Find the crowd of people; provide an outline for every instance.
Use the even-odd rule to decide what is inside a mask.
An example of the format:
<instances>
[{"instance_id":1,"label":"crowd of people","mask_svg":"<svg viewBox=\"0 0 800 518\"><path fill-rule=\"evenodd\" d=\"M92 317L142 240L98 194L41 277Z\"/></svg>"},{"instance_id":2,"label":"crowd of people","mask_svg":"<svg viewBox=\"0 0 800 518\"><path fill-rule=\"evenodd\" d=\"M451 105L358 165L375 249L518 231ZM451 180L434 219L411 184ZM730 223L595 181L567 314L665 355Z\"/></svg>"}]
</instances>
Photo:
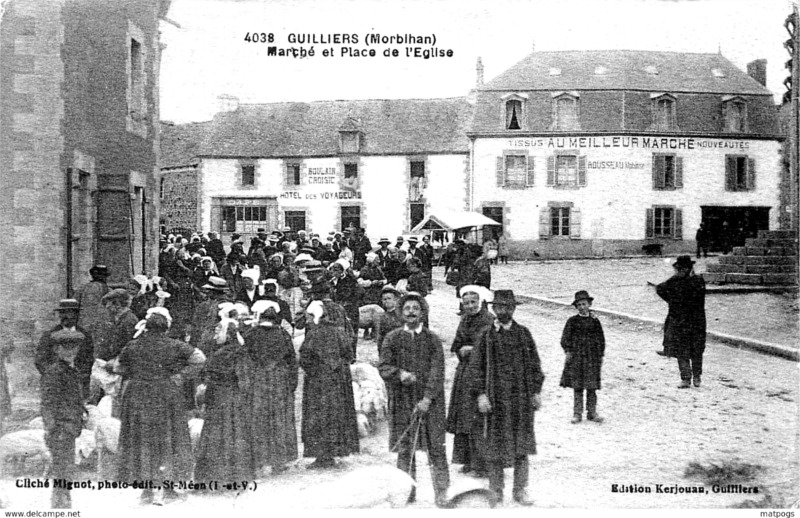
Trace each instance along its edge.
<instances>
[{"instance_id":1,"label":"crowd of people","mask_svg":"<svg viewBox=\"0 0 800 518\"><path fill-rule=\"evenodd\" d=\"M544 376L531 332L512 318L518 302L512 290L490 290L490 264L497 258L497 245L479 246L457 241L445 251L443 260L460 301L461 320L450 350L459 360L450 397L444 395L444 349L440 338L429 327L427 296L432 287L433 252L427 237L392 242L382 237L374 249L362 228L330 233L324 245L317 234L260 231L244 252L244 242L235 235L227 253L217 235L164 236L157 277L135 276L126 289L108 287L109 268L97 264L75 300L62 300L58 308L60 324L41 336L35 365L42 374L42 413L53 460L52 477L70 479L75 438L80 434L85 403L95 404L104 396L113 397L113 416L120 420L118 478L124 481L154 481L143 490L142 501L162 505L171 488L155 486L164 480L247 480L282 472L299 456L295 404L300 368L304 374L300 436L304 456L315 460L306 469L335 467L337 458L360 452L350 364L356 362L360 306L374 304L384 307L374 334L379 353L378 369L389 394L390 447L398 452L397 467L416 476L415 450L428 451L437 506L446 506L450 480L444 434L454 434L452 463L463 465L462 471L489 478L490 487L502 502L504 468L514 467L513 499L528 506L528 455L536 453L534 420ZM566 356L560 385L575 390L573 424L582 421L584 390L588 420L600 423L596 400L606 343L601 324L590 309L593 298L579 290L573 303L578 313L566 323L561 342ZM675 321L689 284L698 291L688 255L676 261L676 278L658 289ZM667 354L679 358L682 386L701 383L702 349L684 350L674 343ZM196 450L192 451L187 415L201 411L205 420ZM69 491L53 488L53 507L69 507ZM673 322L670 341L683 324ZM304 332L299 351L293 338Z\"/></svg>"}]
</instances>

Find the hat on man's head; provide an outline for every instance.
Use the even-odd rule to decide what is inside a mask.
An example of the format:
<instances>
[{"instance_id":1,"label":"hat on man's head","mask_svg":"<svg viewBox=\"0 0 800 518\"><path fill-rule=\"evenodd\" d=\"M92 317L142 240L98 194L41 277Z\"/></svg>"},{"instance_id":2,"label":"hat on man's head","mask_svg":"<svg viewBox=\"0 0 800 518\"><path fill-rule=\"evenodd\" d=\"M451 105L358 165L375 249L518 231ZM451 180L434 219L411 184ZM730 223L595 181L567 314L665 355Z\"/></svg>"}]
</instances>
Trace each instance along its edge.
<instances>
[{"instance_id":1,"label":"hat on man's head","mask_svg":"<svg viewBox=\"0 0 800 518\"><path fill-rule=\"evenodd\" d=\"M410 236L408 240L409 243L416 243L418 242L418 238L415 236Z\"/></svg>"},{"instance_id":2,"label":"hat on man's head","mask_svg":"<svg viewBox=\"0 0 800 518\"><path fill-rule=\"evenodd\" d=\"M400 236L398 236L396 241L402 242L403 240L404 242L404 239L402 235Z\"/></svg>"},{"instance_id":3,"label":"hat on man's head","mask_svg":"<svg viewBox=\"0 0 800 518\"><path fill-rule=\"evenodd\" d=\"M257 233L263 233L267 231L263 228L257 228Z\"/></svg>"},{"instance_id":4,"label":"hat on man's head","mask_svg":"<svg viewBox=\"0 0 800 518\"><path fill-rule=\"evenodd\" d=\"M90 275L95 276L109 276L109 271L107 265L99 264L92 267L89 271Z\"/></svg>"},{"instance_id":5,"label":"hat on man's head","mask_svg":"<svg viewBox=\"0 0 800 518\"><path fill-rule=\"evenodd\" d=\"M286 226L282 227L281 231L285 233L287 232L291 232L292 230L290 226Z\"/></svg>"},{"instance_id":6,"label":"hat on man's head","mask_svg":"<svg viewBox=\"0 0 800 518\"><path fill-rule=\"evenodd\" d=\"M321 262L317 260L311 260L306 262L304 266L304 271L308 273L311 272L311 273L316 272L323 271L324 269Z\"/></svg>"},{"instance_id":7,"label":"hat on man's head","mask_svg":"<svg viewBox=\"0 0 800 518\"><path fill-rule=\"evenodd\" d=\"M682 255L677 258L676 263L673 263L673 267L678 268L691 268L696 263L691 258L691 256L687 255Z\"/></svg>"},{"instance_id":8,"label":"hat on man's head","mask_svg":"<svg viewBox=\"0 0 800 518\"><path fill-rule=\"evenodd\" d=\"M203 289L214 291L223 292L227 289L228 285L227 281L221 277L213 276L209 276L207 284L203 285L202 288Z\"/></svg>"},{"instance_id":9,"label":"hat on man's head","mask_svg":"<svg viewBox=\"0 0 800 518\"><path fill-rule=\"evenodd\" d=\"M513 305L515 306L520 304L520 302L516 300L514 295L513 290L495 290L494 293L492 304L497 305Z\"/></svg>"},{"instance_id":10,"label":"hat on man's head","mask_svg":"<svg viewBox=\"0 0 800 518\"><path fill-rule=\"evenodd\" d=\"M378 242L378 244L387 243L387 244L391 244L390 240L388 238L384 237L382 237Z\"/></svg>"},{"instance_id":11,"label":"hat on man's head","mask_svg":"<svg viewBox=\"0 0 800 518\"><path fill-rule=\"evenodd\" d=\"M584 290L579 290L581 291L576 292L574 298L574 302L573 300L572 305L576 305L579 301L583 300L587 300L590 304L594 299L593 298L589 296L588 292Z\"/></svg>"},{"instance_id":12,"label":"hat on man's head","mask_svg":"<svg viewBox=\"0 0 800 518\"><path fill-rule=\"evenodd\" d=\"M50 334L51 344L53 346L78 347L85 338L84 334L76 330L63 329Z\"/></svg>"},{"instance_id":13,"label":"hat on man's head","mask_svg":"<svg viewBox=\"0 0 800 518\"><path fill-rule=\"evenodd\" d=\"M80 303L75 299L62 299L59 301L59 305L56 311L79 311L80 307Z\"/></svg>"},{"instance_id":14,"label":"hat on man's head","mask_svg":"<svg viewBox=\"0 0 800 518\"><path fill-rule=\"evenodd\" d=\"M398 297L402 295L395 287L390 284L388 284L383 287L381 291L381 295L388 293L391 293Z\"/></svg>"}]
</instances>

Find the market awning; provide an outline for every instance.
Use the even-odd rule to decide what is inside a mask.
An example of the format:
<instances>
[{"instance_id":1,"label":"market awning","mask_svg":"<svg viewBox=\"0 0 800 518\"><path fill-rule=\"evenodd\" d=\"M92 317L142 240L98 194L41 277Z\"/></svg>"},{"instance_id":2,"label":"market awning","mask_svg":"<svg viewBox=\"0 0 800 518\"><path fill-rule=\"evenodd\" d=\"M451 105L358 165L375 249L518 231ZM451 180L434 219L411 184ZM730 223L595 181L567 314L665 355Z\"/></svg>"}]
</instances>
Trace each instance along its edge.
<instances>
[{"instance_id":1,"label":"market awning","mask_svg":"<svg viewBox=\"0 0 800 518\"><path fill-rule=\"evenodd\" d=\"M416 226L412 230L412 232L418 232L424 230L435 230L439 229L451 231L468 229L473 227L494 226L501 226L499 223L477 212L463 212L437 211L430 214L426 217Z\"/></svg>"}]
</instances>

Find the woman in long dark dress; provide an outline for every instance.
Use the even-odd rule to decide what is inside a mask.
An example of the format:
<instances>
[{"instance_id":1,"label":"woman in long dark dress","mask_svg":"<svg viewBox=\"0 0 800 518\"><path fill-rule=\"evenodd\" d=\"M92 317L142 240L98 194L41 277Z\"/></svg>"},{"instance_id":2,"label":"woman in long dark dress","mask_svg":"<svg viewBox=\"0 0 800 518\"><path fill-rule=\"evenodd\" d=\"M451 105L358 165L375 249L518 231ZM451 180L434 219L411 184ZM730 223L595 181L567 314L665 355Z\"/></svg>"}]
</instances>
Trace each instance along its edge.
<instances>
[{"instance_id":1,"label":"woman in long dark dress","mask_svg":"<svg viewBox=\"0 0 800 518\"><path fill-rule=\"evenodd\" d=\"M461 288L462 309L463 313L451 347L451 352L457 355L459 361L454 378L447 416L447 432L454 434L452 464L463 464L462 473L474 472L478 476L487 476L487 467L480 455L480 450L472 434L475 419L478 414L476 400L469 391L465 377L472 352L494 321L494 317L489 312L486 304L491 293L481 286L469 285Z\"/></svg>"},{"instance_id":2,"label":"woman in long dark dress","mask_svg":"<svg viewBox=\"0 0 800 518\"><path fill-rule=\"evenodd\" d=\"M253 449L259 467L271 466L273 474L284 471L286 463L296 460L298 455L297 435L295 421L295 392L298 382L298 365L291 336L280 325L280 306L276 301L258 300L251 309L259 321L257 326L246 333L244 337L248 355L251 362L249 399L253 433Z\"/></svg>"},{"instance_id":3,"label":"woman in long dark dress","mask_svg":"<svg viewBox=\"0 0 800 518\"><path fill-rule=\"evenodd\" d=\"M199 350L183 342L167 338L166 333L170 324L169 313L163 308L152 308L147 315L145 333L125 347L118 357L120 370L127 381L122 397L121 408L121 425L119 441L119 480L130 483L137 481L150 481L160 486L163 480L179 481L189 479L192 465L191 446L188 424L181 387L182 378L202 368L205 358ZM142 497L156 504L163 504L163 491L146 489Z\"/></svg>"},{"instance_id":4,"label":"woman in long dark dress","mask_svg":"<svg viewBox=\"0 0 800 518\"><path fill-rule=\"evenodd\" d=\"M341 307L329 300L314 300L307 308L305 340L300 349L300 364L305 373L303 392L302 435L305 457L316 457L310 468L326 468L335 466L334 458L359 452L359 440L353 394L351 372L349 366L353 358L351 338L345 330L345 315Z\"/></svg>"},{"instance_id":5,"label":"woman in long dark dress","mask_svg":"<svg viewBox=\"0 0 800 518\"><path fill-rule=\"evenodd\" d=\"M232 304L221 312L222 319L217 336L221 346L209 357L204 369L203 377L207 387L205 394L205 419L198 447L195 474L195 480L251 480L255 478L260 467L253 449L253 425L250 394L253 383L252 379L253 363L248 354L245 342L239 331L238 321L232 318L234 311L241 311Z\"/></svg>"}]
</instances>

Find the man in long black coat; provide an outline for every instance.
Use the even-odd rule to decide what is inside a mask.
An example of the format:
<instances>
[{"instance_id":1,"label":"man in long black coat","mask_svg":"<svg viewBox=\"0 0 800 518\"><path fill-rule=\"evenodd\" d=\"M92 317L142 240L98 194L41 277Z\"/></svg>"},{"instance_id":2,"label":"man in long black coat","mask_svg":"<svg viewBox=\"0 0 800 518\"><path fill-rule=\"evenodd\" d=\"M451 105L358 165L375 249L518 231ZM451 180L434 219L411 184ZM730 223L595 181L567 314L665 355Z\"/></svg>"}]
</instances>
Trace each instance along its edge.
<instances>
[{"instance_id":1,"label":"man in long black coat","mask_svg":"<svg viewBox=\"0 0 800 518\"><path fill-rule=\"evenodd\" d=\"M669 309L664 328L664 355L677 358L682 383L677 388L689 388L693 380L695 388L701 385L702 364L706 338L705 291L705 282L703 278L694 274L693 267L694 263L688 255L679 256L673 266L676 272L674 276L656 287L657 294L668 303Z\"/></svg>"},{"instance_id":2,"label":"man in long black coat","mask_svg":"<svg viewBox=\"0 0 800 518\"><path fill-rule=\"evenodd\" d=\"M528 455L536 454L536 445L534 431L534 413L541 406L540 393L544 379L536 346L529 330L512 319L516 303L512 290L496 290L494 297L494 309L497 319L473 351L469 366L468 377L471 393L477 398L478 410L484 417L481 430L474 432L479 435L478 443L483 439L484 453L489 469L490 488L496 493L501 503L504 489L504 465L514 462L513 498L519 504L528 506L532 504L527 495L529 468Z\"/></svg>"}]
</instances>

